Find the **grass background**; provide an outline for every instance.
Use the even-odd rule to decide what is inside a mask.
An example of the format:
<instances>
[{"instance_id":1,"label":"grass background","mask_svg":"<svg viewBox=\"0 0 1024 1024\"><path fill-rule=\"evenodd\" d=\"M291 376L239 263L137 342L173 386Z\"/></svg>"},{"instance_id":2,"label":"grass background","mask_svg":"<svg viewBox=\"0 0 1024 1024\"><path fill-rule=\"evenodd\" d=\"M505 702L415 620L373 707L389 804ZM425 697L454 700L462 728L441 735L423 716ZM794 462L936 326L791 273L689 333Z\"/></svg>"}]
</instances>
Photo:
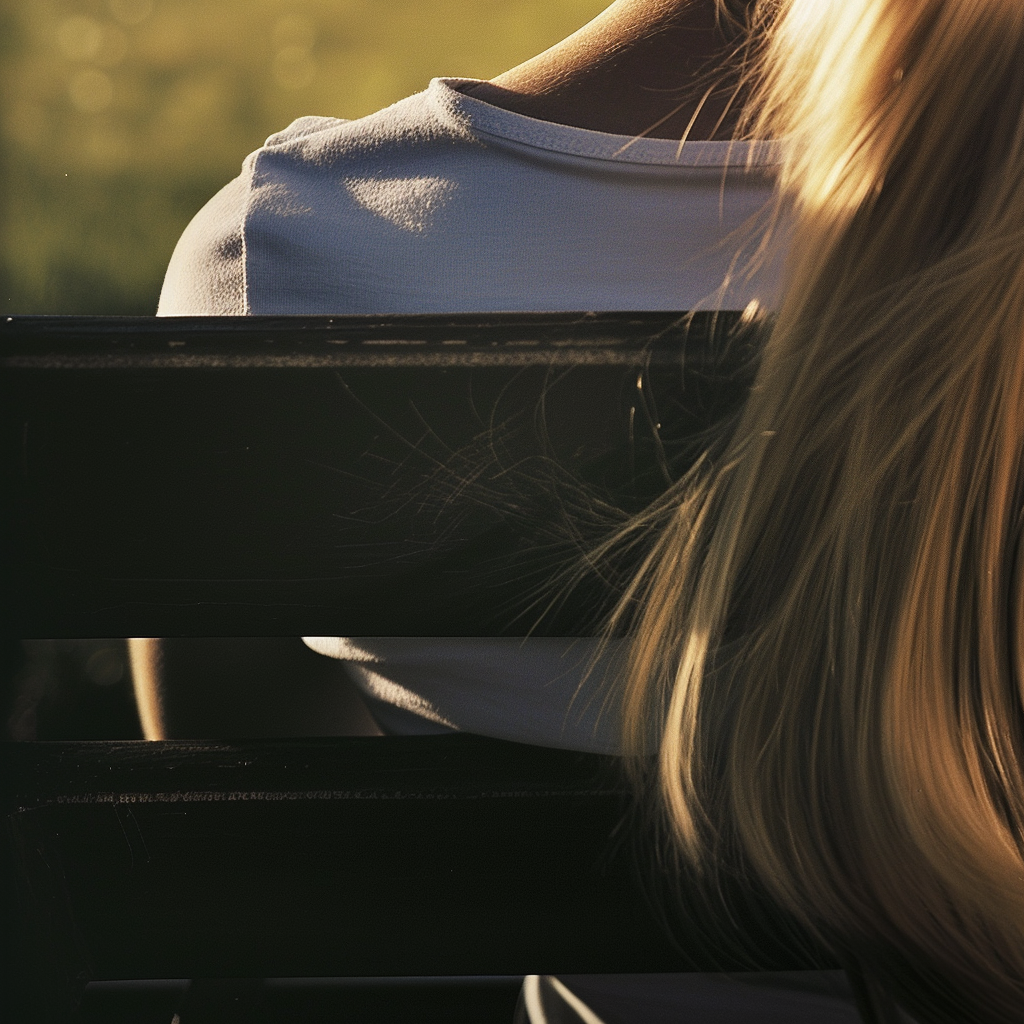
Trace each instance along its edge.
<instances>
[{"instance_id":1,"label":"grass background","mask_svg":"<svg viewBox=\"0 0 1024 1024\"><path fill-rule=\"evenodd\" d=\"M153 314L170 253L187 222L214 193L238 173L244 156L297 117L308 114L358 118L425 87L432 76L491 77L553 44L594 16L608 0L0 0L0 173L4 180L0 212L0 300L6 313Z\"/></svg>"}]
</instances>

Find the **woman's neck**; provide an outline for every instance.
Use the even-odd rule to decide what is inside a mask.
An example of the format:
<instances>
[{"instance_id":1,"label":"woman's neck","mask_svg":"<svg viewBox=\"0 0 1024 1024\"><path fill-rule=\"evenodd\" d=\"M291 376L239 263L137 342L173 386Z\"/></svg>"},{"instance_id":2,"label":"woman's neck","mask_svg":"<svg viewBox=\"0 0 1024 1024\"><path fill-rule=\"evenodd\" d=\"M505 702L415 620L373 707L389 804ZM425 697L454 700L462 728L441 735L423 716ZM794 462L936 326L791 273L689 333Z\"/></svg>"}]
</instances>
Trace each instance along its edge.
<instances>
[{"instance_id":1,"label":"woman's neck","mask_svg":"<svg viewBox=\"0 0 1024 1024\"><path fill-rule=\"evenodd\" d=\"M485 83L466 90L468 94L496 106L542 120L614 134L679 139L686 133L688 139L729 138L739 110L727 110L732 89L727 69L728 43L716 23L716 0L619 0L574 34L539 55ZM717 79L723 87L700 105L704 91Z\"/></svg>"}]
</instances>

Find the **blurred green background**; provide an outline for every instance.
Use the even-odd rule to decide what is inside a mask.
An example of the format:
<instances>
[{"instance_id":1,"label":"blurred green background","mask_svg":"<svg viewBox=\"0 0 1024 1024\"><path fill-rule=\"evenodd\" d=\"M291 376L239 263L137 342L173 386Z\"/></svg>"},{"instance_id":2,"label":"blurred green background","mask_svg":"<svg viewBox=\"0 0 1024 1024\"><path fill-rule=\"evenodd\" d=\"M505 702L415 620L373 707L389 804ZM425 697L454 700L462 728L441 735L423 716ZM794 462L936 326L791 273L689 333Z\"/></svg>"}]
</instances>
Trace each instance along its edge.
<instances>
[{"instance_id":1,"label":"blurred green background","mask_svg":"<svg viewBox=\"0 0 1024 1024\"><path fill-rule=\"evenodd\" d=\"M7 313L153 314L170 253L187 222L210 197L239 172L242 159L271 134L305 113L357 118L421 89L435 76L491 77L549 46L594 16L609 0L0 0L1 172L3 179L0 298Z\"/></svg>"}]
</instances>

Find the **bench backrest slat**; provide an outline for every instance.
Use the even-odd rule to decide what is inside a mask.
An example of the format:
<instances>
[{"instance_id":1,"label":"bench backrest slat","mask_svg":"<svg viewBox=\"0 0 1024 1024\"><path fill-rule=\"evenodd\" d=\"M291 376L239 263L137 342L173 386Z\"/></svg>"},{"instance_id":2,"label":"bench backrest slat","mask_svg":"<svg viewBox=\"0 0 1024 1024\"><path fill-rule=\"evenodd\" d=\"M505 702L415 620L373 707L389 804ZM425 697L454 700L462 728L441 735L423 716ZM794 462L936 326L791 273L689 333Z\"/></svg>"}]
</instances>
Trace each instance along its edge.
<instances>
[{"instance_id":1,"label":"bench backrest slat","mask_svg":"<svg viewBox=\"0 0 1024 1024\"><path fill-rule=\"evenodd\" d=\"M596 576L551 609L551 580L610 522L596 514L599 501L630 510L651 499L699 450L693 438L735 403L743 387L729 376L751 351L750 340L727 342L739 316L630 313L378 318L14 318L0 324L0 387L8 622L21 637L162 635L573 635L587 632L613 595Z\"/></svg>"},{"instance_id":2,"label":"bench backrest slat","mask_svg":"<svg viewBox=\"0 0 1024 1024\"><path fill-rule=\"evenodd\" d=\"M735 315L605 313L323 318L9 318L0 324L0 471L5 622L13 636L587 635L616 594L614 574L590 576L566 595L551 582L619 517L644 506L702 451L704 431L739 407L760 341ZM641 885L645 864L625 838L634 831L625 787L614 759L463 736L211 743L37 743L0 746L0 790L5 818L3 912L16 925L5 933L6 1010L44 1023L69 1021L76 989L88 979L130 977L573 973L831 966L811 942L757 893L736 892L728 922L702 916L699 901L683 907L673 941L654 908L671 902Z\"/></svg>"}]
</instances>

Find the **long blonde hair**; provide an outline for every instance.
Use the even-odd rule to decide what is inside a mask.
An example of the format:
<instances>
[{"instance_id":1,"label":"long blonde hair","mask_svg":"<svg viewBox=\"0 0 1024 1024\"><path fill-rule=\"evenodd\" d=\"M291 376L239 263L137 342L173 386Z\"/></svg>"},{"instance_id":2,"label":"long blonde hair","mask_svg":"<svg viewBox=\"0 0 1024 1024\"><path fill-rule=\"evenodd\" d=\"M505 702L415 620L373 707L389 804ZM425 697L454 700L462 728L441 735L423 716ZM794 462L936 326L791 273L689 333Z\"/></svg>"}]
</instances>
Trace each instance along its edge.
<instances>
[{"instance_id":1,"label":"long blonde hair","mask_svg":"<svg viewBox=\"0 0 1024 1024\"><path fill-rule=\"evenodd\" d=\"M751 96L744 134L786 140L779 187L789 249L785 288L749 399L731 433L614 541L652 537L649 555L611 620L613 630L629 620L632 635L624 712L627 748L639 753L656 744L659 794L677 846L695 864L710 864L731 832L745 862L774 896L842 956L859 961L879 992L925 1023L1024 1021L1024 554L1022 548L1024 413L1024 4L1015 0L763 0L754 7L744 77Z\"/></svg>"}]
</instances>

